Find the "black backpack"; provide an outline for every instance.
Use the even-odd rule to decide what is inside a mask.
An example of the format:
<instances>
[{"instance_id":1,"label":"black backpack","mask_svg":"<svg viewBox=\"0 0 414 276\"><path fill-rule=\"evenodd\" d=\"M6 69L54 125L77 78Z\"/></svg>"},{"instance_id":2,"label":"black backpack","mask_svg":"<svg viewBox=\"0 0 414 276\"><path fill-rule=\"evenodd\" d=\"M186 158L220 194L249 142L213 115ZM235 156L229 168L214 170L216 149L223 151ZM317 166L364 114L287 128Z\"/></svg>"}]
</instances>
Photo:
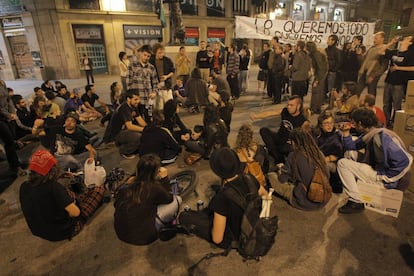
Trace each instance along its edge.
<instances>
[{"instance_id":1,"label":"black backpack","mask_svg":"<svg viewBox=\"0 0 414 276\"><path fill-rule=\"evenodd\" d=\"M240 255L247 259L254 259L258 260L262 256L266 255L271 248L275 241L275 237L278 227L278 217L260 218L260 213L262 209L262 200L257 191L259 185L256 179L250 175L244 175L243 179L248 187L249 192L246 194L241 189L234 185L230 185L224 188L224 192L227 197L244 210L242 219L240 236L235 245Z\"/></svg>"}]
</instances>

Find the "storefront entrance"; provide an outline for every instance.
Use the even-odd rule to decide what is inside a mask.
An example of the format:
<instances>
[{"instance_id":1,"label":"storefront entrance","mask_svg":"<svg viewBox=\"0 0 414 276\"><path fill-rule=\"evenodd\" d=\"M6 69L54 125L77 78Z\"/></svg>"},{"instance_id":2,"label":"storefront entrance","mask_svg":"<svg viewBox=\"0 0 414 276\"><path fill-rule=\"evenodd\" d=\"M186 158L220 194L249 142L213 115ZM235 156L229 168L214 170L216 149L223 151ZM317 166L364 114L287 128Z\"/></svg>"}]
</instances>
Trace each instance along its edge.
<instances>
[{"instance_id":1,"label":"storefront entrance","mask_svg":"<svg viewBox=\"0 0 414 276\"><path fill-rule=\"evenodd\" d=\"M74 34L79 67L81 68L81 61L85 53L90 59L91 57L93 64L93 73L108 73L107 62L105 44L103 33L103 25L80 25L76 24L72 25Z\"/></svg>"},{"instance_id":2,"label":"storefront entrance","mask_svg":"<svg viewBox=\"0 0 414 276\"><path fill-rule=\"evenodd\" d=\"M23 79L32 79L36 77L34 72L33 59L29 47L26 36L24 35L18 35L14 36L7 36L9 43L10 47L13 58L14 64L11 65L14 66L17 73L17 77Z\"/></svg>"}]
</instances>

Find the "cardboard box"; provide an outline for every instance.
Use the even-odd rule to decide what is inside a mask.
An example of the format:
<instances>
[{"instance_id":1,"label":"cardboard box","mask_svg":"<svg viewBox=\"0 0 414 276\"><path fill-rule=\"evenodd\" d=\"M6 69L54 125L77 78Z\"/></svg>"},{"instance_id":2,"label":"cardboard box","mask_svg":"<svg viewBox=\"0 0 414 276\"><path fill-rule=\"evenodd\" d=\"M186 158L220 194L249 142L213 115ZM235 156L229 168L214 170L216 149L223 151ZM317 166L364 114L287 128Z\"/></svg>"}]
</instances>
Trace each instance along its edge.
<instances>
[{"instance_id":1,"label":"cardboard box","mask_svg":"<svg viewBox=\"0 0 414 276\"><path fill-rule=\"evenodd\" d=\"M399 136L405 144L409 153L414 157L414 111L397 111L395 116L394 125L394 130ZM410 191L414 192L414 162L411 168L410 184L408 188Z\"/></svg>"},{"instance_id":2,"label":"cardboard box","mask_svg":"<svg viewBox=\"0 0 414 276\"><path fill-rule=\"evenodd\" d=\"M404 110L409 111L414 111L414 80L410 80L407 85L405 102L404 105Z\"/></svg>"},{"instance_id":3,"label":"cardboard box","mask_svg":"<svg viewBox=\"0 0 414 276\"><path fill-rule=\"evenodd\" d=\"M365 208L379 213L397 218L399 214L403 198L403 192L399 190L393 189L386 189L378 185L363 184L359 181L357 183L359 188L362 199L365 205Z\"/></svg>"}]
</instances>

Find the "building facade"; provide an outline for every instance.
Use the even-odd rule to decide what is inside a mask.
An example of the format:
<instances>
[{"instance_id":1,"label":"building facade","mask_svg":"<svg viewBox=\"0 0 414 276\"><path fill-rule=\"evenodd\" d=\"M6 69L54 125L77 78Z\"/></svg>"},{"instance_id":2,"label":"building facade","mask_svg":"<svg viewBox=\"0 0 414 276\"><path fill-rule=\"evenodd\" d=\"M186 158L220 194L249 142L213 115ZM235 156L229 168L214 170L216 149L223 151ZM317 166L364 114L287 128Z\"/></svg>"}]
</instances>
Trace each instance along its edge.
<instances>
[{"instance_id":1,"label":"building facade","mask_svg":"<svg viewBox=\"0 0 414 276\"><path fill-rule=\"evenodd\" d=\"M19 78L36 79L55 79L78 78L82 73L81 59L84 53L93 59L95 73L118 74L118 52L125 51L131 56L134 48L140 45L160 42L166 45L174 44L170 30L170 16L169 7L175 2L180 2L181 18L185 31L185 44L190 54L194 56L201 40L212 42L218 40L227 45L233 42L234 32L234 15L240 15L280 19L334 21L346 21L358 19L362 1L354 0L349 1L341 0L332 1L326 0L319 1L313 0L256 0L165 0L161 7L158 0L0 0L0 79L10 80ZM235 41L241 43L247 42L256 55L261 52L261 41ZM174 57L178 50L178 46L169 46L166 54ZM386 3L381 14L389 12ZM372 19L376 16L366 15L366 19ZM165 14L165 28L161 23Z\"/></svg>"}]
</instances>

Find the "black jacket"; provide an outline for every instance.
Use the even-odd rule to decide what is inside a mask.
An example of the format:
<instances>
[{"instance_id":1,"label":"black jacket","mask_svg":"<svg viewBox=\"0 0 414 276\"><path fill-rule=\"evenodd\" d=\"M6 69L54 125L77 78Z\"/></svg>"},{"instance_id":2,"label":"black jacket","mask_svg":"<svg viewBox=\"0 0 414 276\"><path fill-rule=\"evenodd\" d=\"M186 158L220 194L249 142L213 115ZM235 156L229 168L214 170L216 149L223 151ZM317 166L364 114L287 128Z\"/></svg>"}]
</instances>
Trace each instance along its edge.
<instances>
[{"instance_id":1,"label":"black jacket","mask_svg":"<svg viewBox=\"0 0 414 276\"><path fill-rule=\"evenodd\" d=\"M174 64L170 58L166 56L164 56L163 59L163 71L164 75L166 75L172 72L173 74L175 71ZM156 66L155 55L152 55L150 58L149 62L154 66L157 71L157 76L159 76L158 71ZM165 81L165 86L167 89L171 89L172 87L172 79L170 78L166 80Z\"/></svg>"},{"instance_id":2,"label":"black jacket","mask_svg":"<svg viewBox=\"0 0 414 276\"><path fill-rule=\"evenodd\" d=\"M341 67L341 58L342 60L341 51L335 46L329 46L325 49L327 56L328 60L329 72L338 72Z\"/></svg>"}]
</instances>

